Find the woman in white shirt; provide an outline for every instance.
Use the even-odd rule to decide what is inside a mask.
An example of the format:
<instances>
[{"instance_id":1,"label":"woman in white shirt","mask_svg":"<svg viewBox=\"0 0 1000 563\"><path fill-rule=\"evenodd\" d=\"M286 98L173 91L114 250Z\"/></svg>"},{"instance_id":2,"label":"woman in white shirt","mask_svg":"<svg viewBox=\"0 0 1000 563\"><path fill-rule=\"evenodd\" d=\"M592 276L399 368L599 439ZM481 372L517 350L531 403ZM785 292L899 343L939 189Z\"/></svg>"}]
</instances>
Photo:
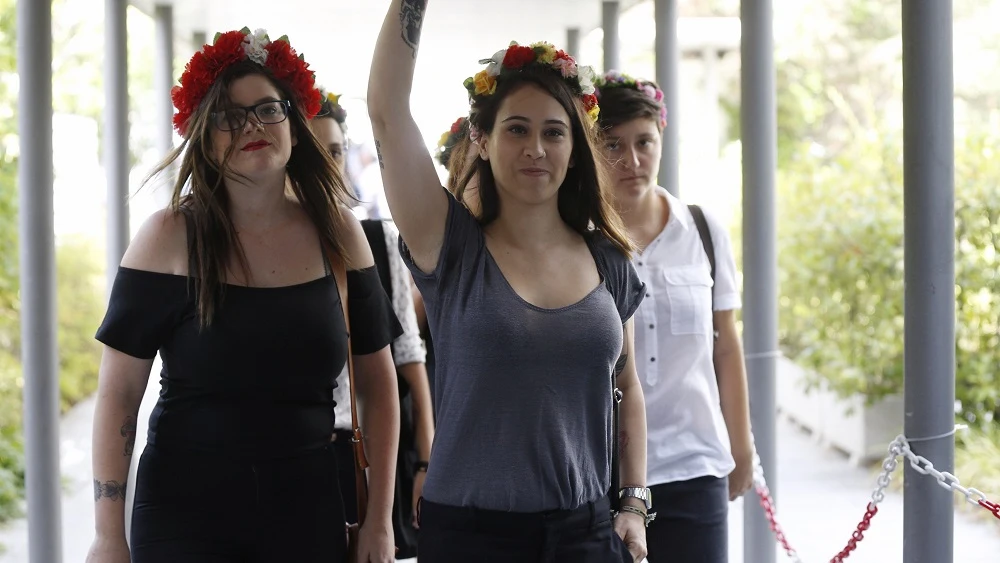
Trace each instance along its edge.
<instances>
[{"instance_id":1,"label":"woman in white shirt","mask_svg":"<svg viewBox=\"0 0 1000 563\"><path fill-rule=\"evenodd\" d=\"M616 204L630 234L642 252L633 256L634 264L648 291L636 314L635 337L636 363L645 397L647 413L648 482L657 516L647 529L649 563L724 563L728 557L727 505L752 486L752 449L746 376L740 339L736 327L735 312L741 305L730 241L721 223L710 215L699 217L711 243L703 243L696 217L700 209L691 209L654 182L661 158L662 132L667 123L662 91L653 83L611 71L597 83L605 153L613 163ZM714 258L710 261L707 252L714 247Z\"/></svg>"}]
</instances>

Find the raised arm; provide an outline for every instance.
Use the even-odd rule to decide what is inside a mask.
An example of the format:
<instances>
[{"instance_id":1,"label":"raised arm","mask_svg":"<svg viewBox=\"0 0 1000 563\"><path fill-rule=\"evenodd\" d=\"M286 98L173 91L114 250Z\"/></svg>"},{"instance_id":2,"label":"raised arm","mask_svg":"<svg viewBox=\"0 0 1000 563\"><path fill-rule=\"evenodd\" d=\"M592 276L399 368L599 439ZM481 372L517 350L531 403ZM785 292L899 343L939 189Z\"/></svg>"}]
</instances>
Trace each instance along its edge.
<instances>
[{"instance_id":1,"label":"raised arm","mask_svg":"<svg viewBox=\"0 0 1000 563\"><path fill-rule=\"evenodd\" d=\"M425 272L432 272L436 266L444 236L448 202L423 139L411 113L409 103L412 88L415 63L423 20L427 9L428 0L392 0L375 47L370 75L367 100L386 197L393 217L416 265Z\"/></svg>"}]
</instances>

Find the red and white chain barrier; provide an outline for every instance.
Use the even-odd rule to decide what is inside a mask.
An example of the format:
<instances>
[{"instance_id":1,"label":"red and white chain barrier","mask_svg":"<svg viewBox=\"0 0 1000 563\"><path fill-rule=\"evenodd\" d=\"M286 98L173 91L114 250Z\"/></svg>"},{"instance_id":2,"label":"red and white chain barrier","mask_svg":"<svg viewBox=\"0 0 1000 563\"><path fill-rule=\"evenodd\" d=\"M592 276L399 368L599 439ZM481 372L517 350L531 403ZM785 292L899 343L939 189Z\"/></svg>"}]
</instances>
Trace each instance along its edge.
<instances>
[{"instance_id":1,"label":"red and white chain barrier","mask_svg":"<svg viewBox=\"0 0 1000 563\"><path fill-rule=\"evenodd\" d=\"M957 477L950 473L938 471L929 460L912 452L908 440L902 435L898 435L888 448L888 454L882 464L882 471L876 481L876 487L866 508L865 514L843 549L831 559L829 563L843 563L857 547L870 527L872 518L878 513L878 506L885 498L885 490L889 485L893 474L898 467L900 455L907 460L916 472L934 477L942 488L962 494L968 503L979 506L992 513L996 518L1000 520L1000 504L989 500L984 493L974 488L963 487ZM765 479L759 457L755 453L753 472L755 490L776 539L793 563L802 563L801 559L791 546L776 518L776 508Z\"/></svg>"}]
</instances>

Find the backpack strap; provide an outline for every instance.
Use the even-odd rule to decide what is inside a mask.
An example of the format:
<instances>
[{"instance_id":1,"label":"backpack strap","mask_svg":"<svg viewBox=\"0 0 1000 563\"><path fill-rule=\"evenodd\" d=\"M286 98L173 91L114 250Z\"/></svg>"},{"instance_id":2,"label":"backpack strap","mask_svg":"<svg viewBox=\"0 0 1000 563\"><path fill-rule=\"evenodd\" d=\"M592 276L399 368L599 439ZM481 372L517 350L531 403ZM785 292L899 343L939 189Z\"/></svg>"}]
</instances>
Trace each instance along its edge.
<instances>
[{"instance_id":1,"label":"backpack strap","mask_svg":"<svg viewBox=\"0 0 1000 563\"><path fill-rule=\"evenodd\" d=\"M716 264L714 246L709 227L703 211L698 205L691 204L687 206L691 213L700 237L704 251L708 259L710 267L710 275L713 283L712 292L712 311L714 319L714 303L716 271ZM714 335L717 340L719 335L718 331L714 329Z\"/></svg>"}]
</instances>

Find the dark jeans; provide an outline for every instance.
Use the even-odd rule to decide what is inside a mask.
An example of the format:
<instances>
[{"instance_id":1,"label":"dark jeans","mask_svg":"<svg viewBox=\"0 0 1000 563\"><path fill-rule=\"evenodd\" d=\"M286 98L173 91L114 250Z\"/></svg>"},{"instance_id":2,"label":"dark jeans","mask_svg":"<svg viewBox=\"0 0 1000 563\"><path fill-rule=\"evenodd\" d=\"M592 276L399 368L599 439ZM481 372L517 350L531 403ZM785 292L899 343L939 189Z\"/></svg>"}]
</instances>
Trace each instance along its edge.
<instances>
[{"instance_id":1,"label":"dark jeans","mask_svg":"<svg viewBox=\"0 0 1000 563\"><path fill-rule=\"evenodd\" d=\"M422 500L420 514L419 563L559 563L632 563L633 560L624 543L612 529L608 499L604 498L597 502L585 505L577 509L539 513L512 513L442 505Z\"/></svg>"},{"instance_id":2,"label":"dark jeans","mask_svg":"<svg viewBox=\"0 0 1000 563\"><path fill-rule=\"evenodd\" d=\"M704 477L685 481L652 486L653 510L658 514L647 530L648 563L728 563L728 531L727 520L729 507L727 478Z\"/></svg>"},{"instance_id":3,"label":"dark jeans","mask_svg":"<svg viewBox=\"0 0 1000 563\"><path fill-rule=\"evenodd\" d=\"M337 479L337 463L331 447L303 453L290 458L258 461L232 459L199 453L167 451L148 445L138 463L131 531L132 563L205 563L340 562L346 559L345 521Z\"/></svg>"}]
</instances>

